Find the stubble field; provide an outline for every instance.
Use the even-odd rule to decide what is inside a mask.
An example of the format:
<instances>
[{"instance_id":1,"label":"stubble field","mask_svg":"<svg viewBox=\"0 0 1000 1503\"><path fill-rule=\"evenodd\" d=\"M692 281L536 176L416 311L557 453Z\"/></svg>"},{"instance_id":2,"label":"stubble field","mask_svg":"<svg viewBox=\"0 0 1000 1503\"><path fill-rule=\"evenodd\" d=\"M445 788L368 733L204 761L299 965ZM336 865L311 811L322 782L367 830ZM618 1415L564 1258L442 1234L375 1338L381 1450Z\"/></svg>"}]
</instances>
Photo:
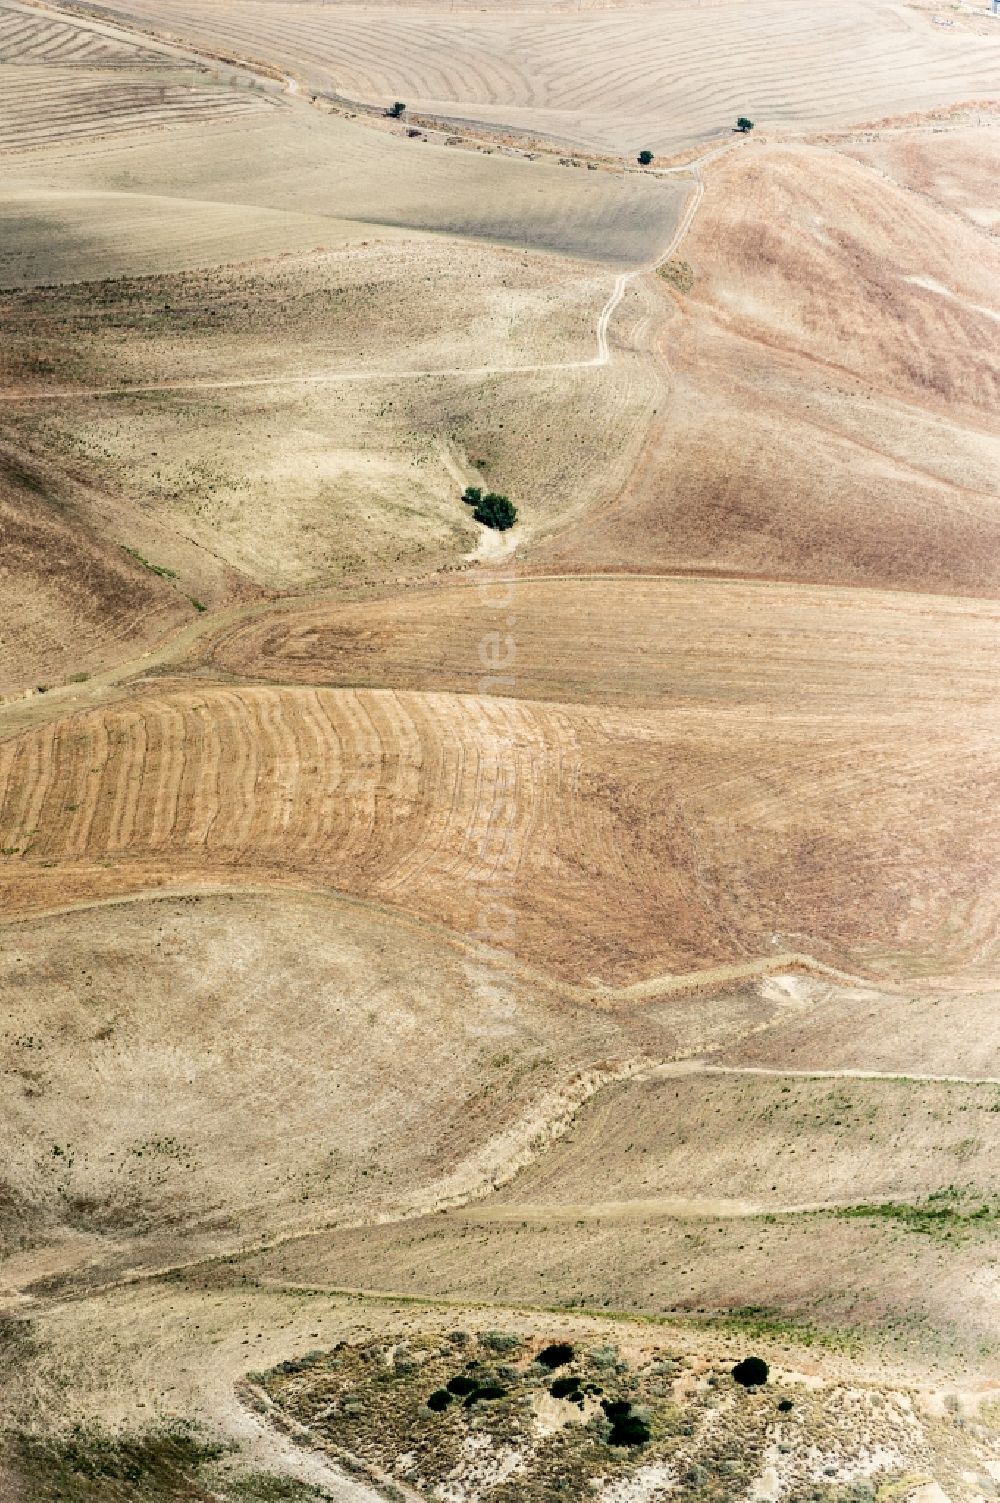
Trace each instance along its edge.
<instances>
[{"instance_id":1,"label":"stubble field","mask_svg":"<svg viewBox=\"0 0 1000 1503\"><path fill-rule=\"evenodd\" d=\"M113 11L211 50L234 49L243 57L270 57L310 89L377 106L402 98L412 111L564 140L605 152L667 151L704 143L749 106L768 128L812 128L856 123L950 104L956 96L977 99L996 91L996 41L935 27L927 13L886 3L827 6L812 0L792 6L774 0L749 7L734 0L707 5L660 3L608 6L574 14L572 8L500 7L453 11L446 5L416 7L267 3L187 5L181 0L122 0Z\"/></svg>"}]
</instances>

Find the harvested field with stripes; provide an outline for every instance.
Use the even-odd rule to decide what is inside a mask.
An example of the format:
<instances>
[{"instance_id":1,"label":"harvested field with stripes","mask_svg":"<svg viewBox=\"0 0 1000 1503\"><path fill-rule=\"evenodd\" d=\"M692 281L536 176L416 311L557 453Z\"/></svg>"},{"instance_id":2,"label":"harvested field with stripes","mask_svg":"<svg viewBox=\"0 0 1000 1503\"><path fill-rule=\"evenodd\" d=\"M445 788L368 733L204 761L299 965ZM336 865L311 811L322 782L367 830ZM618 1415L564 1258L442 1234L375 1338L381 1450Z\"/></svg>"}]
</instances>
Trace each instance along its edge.
<instances>
[{"instance_id":1,"label":"harvested field with stripes","mask_svg":"<svg viewBox=\"0 0 1000 1503\"><path fill-rule=\"evenodd\" d=\"M449 149L446 145L373 130L354 119L324 113L298 101L220 83L196 85L210 118L183 133L184 151L165 151L159 130L138 129L95 150L85 141L11 155L0 200L13 224L15 256L0 260L0 285L11 286L152 274L252 260L286 251L309 252L368 241L431 238L496 244L589 262L620 271L654 260L672 236L691 188L680 181L561 168L555 160ZM23 99L24 121L33 122L35 105ZM24 71L11 69L15 89L23 89ZM226 120L225 110L239 107L239 120ZM73 87L72 81L64 71L57 87ZM112 89L124 80L104 78Z\"/></svg>"},{"instance_id":2,"label":"harvested field with stripes","mask_svg":"<svg viewBox=\"0 0 1000 1503\"><path fill-rule=\"evenodd\" d=\"M151 131L204 125L263 114L276 108L273 102L248 92L140 78L112 80L100 75L0 67L0 152L13 153Z\"/></svg>"},{"instance_id":3,"label":"harvested field with stripes","mask_svg":"<svg viewBox=\"0 0 1000 1503\"><path fill-rule=\"evenodd\" d=\"M0 64L18 64L28 66L133 69L141 65L158 69L188 66L168 50L148 45L133 36L123 35L110 28L85 24L16 4L3 3L0 7Z\"/></svg>"},{"instance_id":4,"label":"harvested field with stripes","mask_svg":"<svg viewBox=\"0 0 1000 1503\"><path fill-rule=\"evenodd\" d=\"M997 94L1000 39L935 28L930 15L883 0L849 0L832 8L821 0L764 0L681 7L663 3L545 14L451 10L444 3L417 8L219 0L195 6L188 0L116 0L115 12L209 48L235 47L246 56L273 58L308 87L379 106L401 98L417 113L467 120L631 156L644 146L663 153L721 137L747 109L762 128L803 129L858 123Z\"/></svg>"},{"instance_id":5,"label":"harvested field with stripes","mask_svg":"<svg viewBox=\"0 0 1000 1503\"><path fill-rule=\"evenodd\" d=\"M495 674L495 692L525 700L771 710L788 716L800 712L846 720L868 716L892 724L923 716L929 723L963 708L990 709L1000 665L1000 608L993 602L744 581L605 577L548 579L528 577L493 582L486 588L469 581L365 603L313 602L271 611L210 636L197 656L215 672L282 683L324 683L477 693L486 670L467 647L486 632L499 631L513 648L506 675Z\"/></svg>"},{"instance_id":6,"label":"harvested field with stripes","mask_svg":"<svg viewBox=\"0 0 1000 1503\"><path fill-rule=\"evenodd\" d=\"M707 711L677 707L628 712L443 694L357 690L222 689L205 686L135 696L122 706L58 721L0 745L0 890L9 909L48 907L54 887L74 896L146 888L204 872L217 878L304 882L376 899L467 933L477 930L483 891L504 894L500 946L574 982L617 984L795 949L850 971L915 977L986 973L996 962L997 913L989 878L998 858L1000 827L986 808L1000 758L995 713L963 706L925 728L925 711L883 722L845 712L774 714L757 706Z\"/></svg>"}]
</instances>

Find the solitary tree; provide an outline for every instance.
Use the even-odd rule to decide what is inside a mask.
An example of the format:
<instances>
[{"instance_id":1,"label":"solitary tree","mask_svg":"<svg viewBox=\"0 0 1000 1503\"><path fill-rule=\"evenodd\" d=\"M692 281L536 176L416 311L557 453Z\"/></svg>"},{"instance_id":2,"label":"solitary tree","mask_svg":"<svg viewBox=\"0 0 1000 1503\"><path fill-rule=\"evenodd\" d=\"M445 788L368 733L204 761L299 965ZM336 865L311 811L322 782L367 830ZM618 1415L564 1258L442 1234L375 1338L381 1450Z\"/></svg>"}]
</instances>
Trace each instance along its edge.
<instances>
[{"instance_id":1,"label":"solitary tree","mask_svg":"<svg viewBox=\"0 0 1000 1503\"><path fill-rule=\"evenodd\" d=\"M488 527L500 531L507 530L513 526L517 517L516 507L506 496L494 493L486 493L475 505L473 515L475 520Z\"/></svg>"},{"instance_id":2,"label":"solitary tree","mask_svg":"<svg viewBox=\"0 0 1000 1503\"><path fill-rule=\"evenodd\" d=\"M654 155L652 151L648 149L644 149L638 153L638 161L641 166L648 166L654 161Z\"/></svg>"},{"instance_id":3,"label":"solitary tree","mask_svg":"<svg viewBox=\"0 0 1000 1503\"><path fill-rule=\"evenodd\" d=\"M396 100L386 112L391 118L398 119L402 117L406 109L406 105L403 101Z\"/></svg>"},{"instance_id":4,"label":"solitary tree","mask_svg":"<svg viewBox=\"0 0 1000 1503\"><path fill-rule=\"evenodd\" d=\"M753 130L754 126L754 122L746 116L741 116L737 118L736 129L742 133L747 133Z\"/></svg>"}]
</instances>

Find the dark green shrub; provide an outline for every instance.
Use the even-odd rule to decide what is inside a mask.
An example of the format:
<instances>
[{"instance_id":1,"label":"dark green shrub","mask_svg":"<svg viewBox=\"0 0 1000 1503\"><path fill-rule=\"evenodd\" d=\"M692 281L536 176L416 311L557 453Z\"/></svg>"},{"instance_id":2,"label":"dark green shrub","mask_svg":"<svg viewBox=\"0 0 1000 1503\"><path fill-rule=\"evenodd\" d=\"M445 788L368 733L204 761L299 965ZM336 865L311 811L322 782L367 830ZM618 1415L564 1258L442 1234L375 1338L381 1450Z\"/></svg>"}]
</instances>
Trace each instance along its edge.
<instances>
[{"instance_id":1,"label":"dark green shrub","mask_svg":"<svg viewBox=\"0 0 1000 1503\"><path fill-rule=\"evenodd\" d=\"M406 106L404 102L397 100L387 109L386 113L390 118L399 119L405 114Z\"/></svg>"},{"instance_id":2,"label":"dark green shrub","mask_svg":"<svg viewBox=\"0 0 1000 1503\"><path fill-rule=\"evenodd\" d=\"M465 504L474 506L479 504L483 495L483 488L469 485L465 488L462 499Z\"/></svg>"},{"instance_id":3,"label":"dark green shrub","mask_svg":"<svg viewBox=\"0 0 1000 1503\"><path fill-rule=\"evenodd\" d=\"M732 1375L735 1381L742 1386L750 1388L766 1384L769 1372L768 1364L762 1358L751 1356L737 1363L732 1370Z\"/></svg>"},{"instance_id":4,"label":"dark green shrub","mask_svg":"<svg viewBox=\"0 0 1000 1503\"><path fill-rule=\"evenodd\" d=\"M465 1400L465 1407L469 1408L475 1403L482 1401L492 1401L506 1397L507 1391L502 1385L493 1383L486 1383L481 1386L477 1386L468 1396Z\"/></svg>"},{"instance_id":5,"label":"dark green shrub","mask_svg":"<svg viewBox=\"0 0 1000 1503\"><path fill-rule=\"evenodd\" d=\"M467 1395L477 1390L479 1385L476 1379L466 1374L457 1374L447 1381L446 1387L451 1394L459 1396Z\"/></svg>"},{"instance_id":6,"label":"dark green shrub","mask_svg":"<svg viewBox=\"0 0 1000 1503\"><path fill-rule=\"evenodd\" d=\"M486 493L476 505L473 513L475 520L486 526L499 531L507 530L513 526L517 517L517 509L507 497L496 493Z\"/></svg>"},{"instance_id":7,"label":"dark green shrub","mask_svg":"<svg viewBox=\"0 0 1000 1503\"><path fill-rule=\"evenodd\" d=\"M550 1386L549 1391L554 1398L570 1398L575 1396L582 1397L578 1378L574 1376L566 1376L554 1380Z\"/></svg>"},{"instance_id":8,"label":"dark green shrub","mask_svg":"<svg viewBox=\"0 0 1000 1503\"><path fill-rule=\"evenodd\" d=\"M572 1345L562 1342L556 1342L545 1347L537 1355L535 1360L543 1366L551 1370L564 1366L573 1361L575 1353Z\"/></svg>"},{"instance_id":9,"label":"dark green shrub","mask_svg":"<svg viewBox=\"0 0 1000 1503\"><path fill-rule=\"evenodd\" d=\"M746 116L741 116L737 118L736 129L742 133L748 133L754 129L754 122Z\"/></svg>"},{"instance_id":10,"label":"dark green shrub","mask_svg":"<svg viewBox=\"0 0 1000 1503\"><path fill-rule=\"evenodd\" d=\"M654 159L654 155L652 151L644 148L638 155L638 161L641 166L650 166Z\"/></svg>"},{"instance_id":11,"label":"dark green shrub","mask_svg":"<svg viewBox=\"0 0 1000 1503\"><path fill-rule=\"evenodd\" d=\"M446 1389L438 1389L431 1393L427 1400L427 1407L435 1412L440 1412L446 1409L453 1401L453 1394Z\"/></svg>"},{"instance_id":12,"label":"dark green shrub","mask_svg":"<svg viewBox=\"0 0 1000 1503\"><path fill-rule=\"evenodd\" d=\"M602 1408L611 1425L609 1444L620 1447L644 1445L651 1437L650 1427L645 1417L633 1408L632 1404L626 1400L602 1400Z\"/></svg>"}]
</instances>

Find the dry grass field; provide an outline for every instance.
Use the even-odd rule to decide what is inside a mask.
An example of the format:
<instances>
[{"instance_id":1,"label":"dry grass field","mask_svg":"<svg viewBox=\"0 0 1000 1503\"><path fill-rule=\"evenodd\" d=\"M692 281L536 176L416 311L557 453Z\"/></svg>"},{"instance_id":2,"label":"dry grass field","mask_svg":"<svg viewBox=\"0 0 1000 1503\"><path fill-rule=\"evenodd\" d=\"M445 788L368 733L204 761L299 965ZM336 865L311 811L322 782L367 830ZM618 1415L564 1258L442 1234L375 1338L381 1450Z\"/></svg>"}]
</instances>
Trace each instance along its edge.
<instances>
[{"instance_id":1,"label":"dry grass field","mask_svg":"<svg viewBox=\"0 0 1000 1503\"><path fill-rule=\"evenodd\" d=\"M758 0L403 0L397 4L135 0L68 6L0 0L0 1321L0 1501L21 1503L990 1503L1000 1486L1000 984L997 432L997 23L947 5ZM518 525L491 533L461 500L469 484L511 496ZM743 1390L732 1366L752 1354L771 1364L767 1383Z\"/></svg>"},{"instance_id":2,"label":"dry grass field","mask_svg":"<svg viewBox=\"0 0 1000 1503\"><path fill-rule=\"evenodd\" d=\"M686 193L683 186L638 173L623 175L561 167L556 159L452 149L439 140L413 140L313 109L304 101L250 88L242 77L234 90L223 73L198 85L216 114L204 124L177 125L169 134L174 150L151 120L138 119L126 139L101 137L99 120L91 123L91 139L11 154L5 165L3 199L16 235L0 266L0 285L9 286L167 272L372 240L426 235L495 243L577 257L620 268L653 259L668 242ZM13 70L25 113L12 112L10 131L24 130L26 139L38 129L24 69ZM101 76L108 91L124 87L121 76ZM227 120L226 110L248 110L238 121ZM67 68L62 77L71 89L78 75Z\"/></svg>"}]
</instances>

